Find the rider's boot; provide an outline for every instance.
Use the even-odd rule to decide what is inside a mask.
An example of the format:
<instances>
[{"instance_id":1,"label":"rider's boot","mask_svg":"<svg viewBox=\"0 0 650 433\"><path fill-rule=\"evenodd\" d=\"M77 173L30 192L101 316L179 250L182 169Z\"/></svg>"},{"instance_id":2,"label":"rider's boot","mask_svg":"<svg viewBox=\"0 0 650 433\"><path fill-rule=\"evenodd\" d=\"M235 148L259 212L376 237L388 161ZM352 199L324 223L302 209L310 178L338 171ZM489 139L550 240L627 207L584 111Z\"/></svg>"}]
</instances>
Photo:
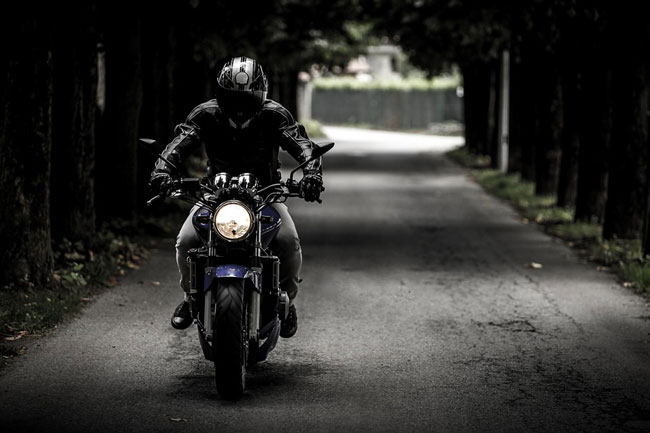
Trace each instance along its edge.
<instances>
[{"instance_id":1,"label":"rider's boot","mask_svg":"<svg viewBox=\"0 0 650 433\"><path fill-rule=\"evenodd\" d=\"M291 303L287 317L281 321L280 336L284 338L290 338L296 334L297 328L297 315L295 305Z\"/></svg>"},{"instance_id":2,"label":"rider's boot","mask_svg":"<svg viewBox=\"0 0 650 433\"><path fill-rule=\"evenodd\" d=\"M184 301L180 304L179 304L175 310L171 319L171 325L176 329L185 329L189 327L193 322L190 309L190 304L188 301Z\"/></svg>"}]
</instances>

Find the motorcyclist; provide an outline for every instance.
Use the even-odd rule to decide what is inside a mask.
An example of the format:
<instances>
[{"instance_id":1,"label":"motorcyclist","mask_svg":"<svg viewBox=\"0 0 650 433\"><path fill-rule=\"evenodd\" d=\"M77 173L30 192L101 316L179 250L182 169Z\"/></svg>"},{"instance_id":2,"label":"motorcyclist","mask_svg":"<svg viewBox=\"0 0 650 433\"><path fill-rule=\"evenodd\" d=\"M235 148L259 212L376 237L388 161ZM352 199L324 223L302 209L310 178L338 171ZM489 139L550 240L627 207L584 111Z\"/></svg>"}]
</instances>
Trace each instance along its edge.
<instances>
[{"instance_id":1,"label":"motorcyclist","mask_svg":"<svg viewBox=\"0 0 650 433\"><path fill-rule=\"evenodd\" d=\"M281 147L300 163L310 158L314 143L309 139L303 126L295 120L289 111L280 104L266 97L268 88L267 79L260 65L256 60L246 57L232 57L218 73L216 97L201 104L191 111L184 122L175 128L176 137L166 146L162 156L177 167L203 143L208 160L208 175L225 172L235 176L242 173L254 173L262 186L280 181L278 154ZM294 302L298 289L302 259L302 254L297 230L285 204L275 203L273 207L280 213L282 224L275 240L274 251L280 259L280 288L287 292L291 302L288 317L282 321L280 335L285 338L291 338L297 331L297 314ZM189 270L186 262L189 249L203 245L192 225L192 210L178 233L176 244L176 261L181 276L180 283L186 297L175 310L171 319L172 326L177 329L185 329L192 324L189 301ZM301 187L306 201L317 201L323 189L321 159L317 159L304 166ZM163 160L159 158L151 175L150 186L154 192L165 190L171 179L172 168Z\"/></svg>"}]
</instances>

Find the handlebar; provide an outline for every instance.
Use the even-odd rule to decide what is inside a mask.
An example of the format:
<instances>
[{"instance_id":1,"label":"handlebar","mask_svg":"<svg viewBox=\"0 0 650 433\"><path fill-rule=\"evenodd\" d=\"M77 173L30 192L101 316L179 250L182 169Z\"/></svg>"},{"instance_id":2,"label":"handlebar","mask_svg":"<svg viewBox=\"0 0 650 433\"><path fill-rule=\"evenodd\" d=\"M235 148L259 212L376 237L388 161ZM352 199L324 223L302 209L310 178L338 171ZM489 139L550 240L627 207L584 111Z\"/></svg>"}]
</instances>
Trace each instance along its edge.
<instances>
[{"instance_id":1,"label":"handlebar","mask_svg":"<svg viewBox=\"0 0 650 433\"><path fill-rule=\"evenodd\" d=\"M208 193L214 193L214 191L202 181L204 179L192 178L182 178L180 179L174 179L170 182L162 186L162 191L147 201L147 206L151 206L171 195L177 193L175 196L185 201L193 200L197 203L205 201L187 193L202 191ZM270 203L281 197L296 197L303 198L300 188L299 182L291 179L285 183L283 182L269 185L257 191L255 195L262 195L266 193L264 204ZM318 202L323 203L319 198Z\"/></svg>"}]
</instances>

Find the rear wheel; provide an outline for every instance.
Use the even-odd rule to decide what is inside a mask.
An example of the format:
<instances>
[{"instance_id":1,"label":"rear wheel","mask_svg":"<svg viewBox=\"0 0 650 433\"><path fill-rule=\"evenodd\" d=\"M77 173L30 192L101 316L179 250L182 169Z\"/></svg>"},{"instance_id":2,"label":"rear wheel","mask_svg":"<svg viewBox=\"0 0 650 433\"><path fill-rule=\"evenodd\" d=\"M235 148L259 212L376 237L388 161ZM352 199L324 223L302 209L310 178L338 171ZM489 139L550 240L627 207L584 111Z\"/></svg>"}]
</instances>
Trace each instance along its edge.
<instances>
[{"instance_id":1,"label":"rear wheel","mask_svg":"<svg viewBox=\"0 0 650 433\"><path fill-rule=\"evenodd\" d=\"M222 398L231 400L240 398L245 388L246 361L248 356L248 336L247 309L245 301L243 281L236 280L232 281L225 280L218 285L216 296L213 335L213 343L216 384L217 391Z\"/></svg>"}]
</instances>

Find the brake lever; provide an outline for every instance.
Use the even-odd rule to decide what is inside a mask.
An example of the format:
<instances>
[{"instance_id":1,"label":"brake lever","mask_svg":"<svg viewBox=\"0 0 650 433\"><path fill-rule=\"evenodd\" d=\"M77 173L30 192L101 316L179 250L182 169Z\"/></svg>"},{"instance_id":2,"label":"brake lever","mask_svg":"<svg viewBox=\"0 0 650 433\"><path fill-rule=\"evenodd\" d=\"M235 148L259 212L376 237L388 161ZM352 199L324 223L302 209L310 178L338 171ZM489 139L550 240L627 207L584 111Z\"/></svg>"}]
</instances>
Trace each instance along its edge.
<instances>
[{"instance_id":1,"label":"brake lever","mask_svg":"<svg viewBox=\"0 0 650 433\"><path fill-rule=\"evenodd\" d=\"M151 206L159 201L164 199L165 197L164 195L160 194L158 194L146 202L147 206Z\"/></svg>"}]
</instances>

